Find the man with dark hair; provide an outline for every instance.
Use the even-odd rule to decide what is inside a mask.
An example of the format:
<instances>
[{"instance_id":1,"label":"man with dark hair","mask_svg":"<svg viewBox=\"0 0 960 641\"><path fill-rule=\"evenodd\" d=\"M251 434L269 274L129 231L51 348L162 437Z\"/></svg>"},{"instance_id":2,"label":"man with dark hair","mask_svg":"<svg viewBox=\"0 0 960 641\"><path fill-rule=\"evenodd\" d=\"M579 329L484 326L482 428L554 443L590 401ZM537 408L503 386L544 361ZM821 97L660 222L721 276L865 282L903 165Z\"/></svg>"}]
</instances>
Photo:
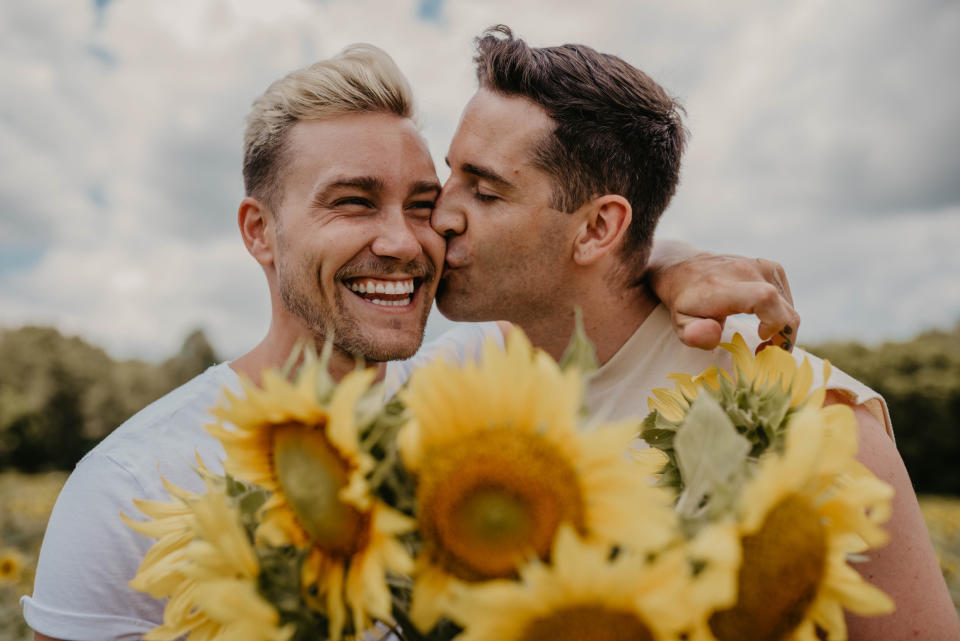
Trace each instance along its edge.
<instances>
[{"instance_id":1,"label":"man with dark hair","mask_svg":"<svg viewBox=\"0 0 960 641\"><path fill-rule=\"evenodd\" d=\"M509 38L509 29L502 26L478 41L477 71L480 87L506 95L525 96L542 107L555 123L553 133L534 150L534 165L552 177L557 185L550 206L570 214L596 194L611 193L623 194L632 207L632 220L620 249L625 264L633 267L624 274L631 285L636 283L646 264L656 224L676 190L685 138L680 106L646 74L614 56L591 51L591 55L584 55L585 47L571 45L541 49L527 48L522 41Z\"/></svg>"},{"instance_id":2,"label":"man with dark hair","mask_svg":"<svg viewBox=\"0 0 960 641\"><path fill-rule=\"evenodd\" d=\"M671 315L641 286L656 224L676 189L685 136L679 105L653 80L621 59L578 44L534 49L500 25L478 37L476 60L479 89L465 109L446 158L451 172L435 208L431 224L448 239L445 265L437 296L439 310L454 320L508 320L522 327L534 344L559 358L572 333L576 308L582 309L586 329L595 346L600 367L588 383L586 400L595 420L643 416L651 389L666 386L671 372L697 373L713 364L732 369L727 352L694 350L679 341L671 328ZM851 404L859 422L860 460L896 490L889 527L893 540L858 567L863 576L889 594L898 606L895 614L871 619L848 616L851 638L960 638L960 629L905 469L895 447L885 403L877 393L836 369L825 383L829 401ZM727 340L738 330L755 348L759 342L753 329L733 317L722 328ZM796 349L796 359L809 358L819 376L819 360ZM796 327L783 326L781 339L789 343ZM780 329L761 326L764 337ZM723 323L717 322L710 330L718 336Z\"/></svg>"}]
</instances>

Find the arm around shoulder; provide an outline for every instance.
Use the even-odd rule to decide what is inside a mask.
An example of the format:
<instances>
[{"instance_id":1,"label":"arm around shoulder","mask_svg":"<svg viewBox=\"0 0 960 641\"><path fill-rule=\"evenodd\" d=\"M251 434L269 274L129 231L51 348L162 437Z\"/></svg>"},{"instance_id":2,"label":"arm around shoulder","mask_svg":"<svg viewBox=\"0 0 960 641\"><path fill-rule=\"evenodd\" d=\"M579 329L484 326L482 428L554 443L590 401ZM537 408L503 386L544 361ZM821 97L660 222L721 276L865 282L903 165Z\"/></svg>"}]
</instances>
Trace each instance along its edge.
<instances>
[{"instance_id":1,"label":"arm around shoulder","mask_svg":"<svg viewBox=\"0 0 960 641\"><path fill-rule=\"evenodd\" d=\"M865 579L888 594L897 606L893 614L879 617L859 617L848 614L847 621L850 640L921 639L932 641L960 639L960 624L939 567L933 547L906 469L894 443L878 420L864 406L852 406L859 425L859 446L858 459L880 479L890 484L894 490L891 519L885 524L891 538L888 544L868 553L869 561L853 565ZM842 396L834 392L828 392L827 403L846 402Z\"/></svg>"}]
</instances>

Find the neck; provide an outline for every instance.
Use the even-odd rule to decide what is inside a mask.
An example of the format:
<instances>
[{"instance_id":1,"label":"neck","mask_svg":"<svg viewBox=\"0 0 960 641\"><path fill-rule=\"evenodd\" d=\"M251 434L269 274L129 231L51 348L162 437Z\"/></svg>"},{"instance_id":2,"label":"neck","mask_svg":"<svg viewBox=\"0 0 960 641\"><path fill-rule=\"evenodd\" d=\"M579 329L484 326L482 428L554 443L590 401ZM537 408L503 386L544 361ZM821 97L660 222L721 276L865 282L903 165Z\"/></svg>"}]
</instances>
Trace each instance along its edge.
<instances>
[{"instance_id":1,"label":"neck","mask_svg":"<svg viewBox=\"0 0 960 641\"><path fill-rule=\"evenodd\" d=\"M585 288L580 295L568 298L566 307L555 314L532 320L526 319L519 323L533 344L550 354L554 359L559 360L571 339L575 324L575 309L579 307L582 311L585 330L593 345L600 366L611 359L656 307L658 301L642 286L611 291L606 288Z\"/></svg>"},{"instance_id":2,"label":"neck","mask_svg":"<svg viewBox=\"0 0 960 641\"><path fill-rule=\"evenodd\" d=\"M259 384L263 370L272 368L279 369L285 364L298 341L302 338L312 341L318 353L323 347L322 340L318 340L302 328L295 330L279 328L279 323L272 323L269 331L262 341L252 350L230 363L232 369L250 379L254 383ZM334 380L339 381L356 368L356 361L353 355L334 347L329 367L329 371ZM376 380L382 380L385 374L385 363L372 362L366 365L378 369Z\"/></svg>"}]
</instances>

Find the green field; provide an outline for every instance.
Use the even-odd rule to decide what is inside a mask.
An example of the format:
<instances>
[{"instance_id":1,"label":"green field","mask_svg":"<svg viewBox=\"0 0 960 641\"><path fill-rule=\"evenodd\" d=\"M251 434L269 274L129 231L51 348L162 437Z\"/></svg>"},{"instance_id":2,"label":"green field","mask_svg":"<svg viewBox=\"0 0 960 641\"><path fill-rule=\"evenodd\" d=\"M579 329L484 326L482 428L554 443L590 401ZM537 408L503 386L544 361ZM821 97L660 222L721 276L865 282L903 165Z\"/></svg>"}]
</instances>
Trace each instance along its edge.
<instances>
[{"instance_id":1,"label":"green field","mask_svg":"<svg viewBox=\"0 0 960 641\"><path fill-rule=\"evenodd\" d=\"M5 551L14 549L23 562L23 569L18 580L11 583L0 583L0 641L29 641L32 635L22 620L18 603L20 596L31 592L35 565L47 519L66 476L63 472L29 475L3 471L0 475L0 556ZM941 566L955 604L960 611L960 497L921 497L921 504Z\"/></svg>"}]
</instances>

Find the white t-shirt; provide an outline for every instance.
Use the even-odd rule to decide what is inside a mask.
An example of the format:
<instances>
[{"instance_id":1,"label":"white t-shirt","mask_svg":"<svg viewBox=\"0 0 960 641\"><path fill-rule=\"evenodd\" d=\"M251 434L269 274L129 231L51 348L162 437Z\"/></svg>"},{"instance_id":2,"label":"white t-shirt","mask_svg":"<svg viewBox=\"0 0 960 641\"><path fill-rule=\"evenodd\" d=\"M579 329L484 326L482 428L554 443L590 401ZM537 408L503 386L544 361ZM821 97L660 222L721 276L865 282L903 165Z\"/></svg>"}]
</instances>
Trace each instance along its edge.
<instances>
[{"instance_id":1,"label":"white t-shirt","mask_svg":"<svg viewBox=\"0 0 960 641\"><path fill-rule=\"evenodd\" d=\"M161 481L161 475L176 485L197 492L204 491L203 482L194 471L196 451L212 471L220 471L224 452L220 443L203 429L212 420L208 412L220 399L223 388L239 391L239 378L226 362L215 366L148 406L115 430L79 462L59 495L45 534L38 563L33 595L21 598L24 617L29 626L43 635L75 641L134 641L162 623L164 603L127 586L154 540L131 531L119 518L120 511L135 519L143 517L131 499L171 500ZM426 345L411 360L388 363L384 381L385 393L392 396L415 367L441 354L461 361L476 354L488 336L502 343L502 335L496 323L464 323Z\"/></svg>"},{"instance_id":2,"label":"white t-shirt","mask_svg":"<svg viewBox=\"0 0 960 641\"><path fill-rule=\"evenodd\" d=\"M680 372L695 375L712 366L717 366L729 372L733 371L732 356L720 347L711 351L692 348L685 345L678 339L672 325L669 312L663 305L659 305L619 350L590 377L586 389L586 403L593 423L635 417L641 419L649 413L647 402L654 388L674 388L674 383L666 378L669 374ZM826 386L847 396L852 404L863 404L885 428L892 439L893 433L886 403L879 394L833 366ZM727 317L722 336L722 342L729 342L738 331L752 350L760 343L756 328L756 322L741 316ZM808 358L813 370L813 388L823 386L823 360L798 348L791 352L798 363Z\"/></svg>"}]
</instances>

